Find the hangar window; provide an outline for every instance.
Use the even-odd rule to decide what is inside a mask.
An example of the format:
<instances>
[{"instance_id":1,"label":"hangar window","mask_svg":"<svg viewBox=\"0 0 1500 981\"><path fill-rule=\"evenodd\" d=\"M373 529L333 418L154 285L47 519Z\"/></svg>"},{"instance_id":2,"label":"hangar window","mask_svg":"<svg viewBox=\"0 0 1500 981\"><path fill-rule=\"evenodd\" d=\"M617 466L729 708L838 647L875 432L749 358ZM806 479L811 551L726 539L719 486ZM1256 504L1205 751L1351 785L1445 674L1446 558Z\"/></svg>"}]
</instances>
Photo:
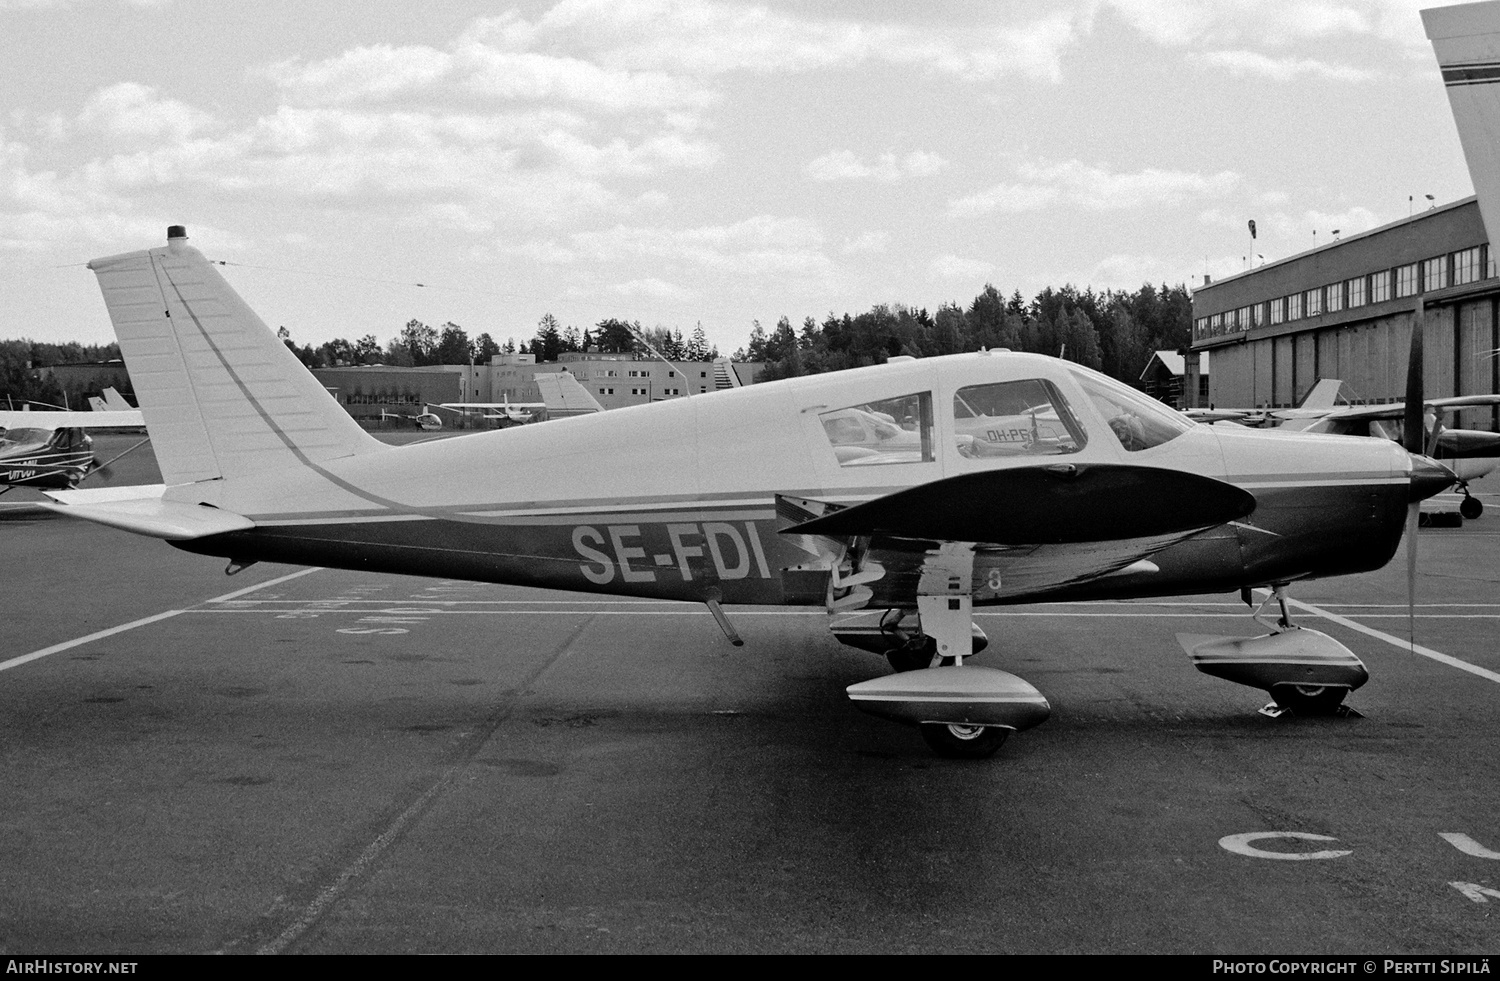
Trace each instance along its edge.
<instances>
[{"instance_id":1,"label":"hangar window","mask_svg":"<svg viewBox=\"0 0 1500 981\"><path fill-rule=\"evenodd\" d=\"M957 444L960 455L967 458L1013 457L1023 455L1057 455L1077 452L1085 443L1082 430L1063 396L1051 383L1037 379L964 387L955 394L953 409Z\"/></svg>"},{"instance_id":2,"label":"hangar window","mask_svg":"<svg viewBox=\"0 0 1500 981\"><path fill-rule=\"evenodd\" d=\"M1242 330L1248 329L1251 325L1251 307L1243 307L1237 313L1237 327Z\"/></svg>"},{"instance_id":3,"label":"hangar window","mask_svg":"<svg viewBox=\"0 0 1500 981\"><path fill-rule=\"evenodd\" d=\"M1340 311L1344 309L1344 288L1343 283L1326 286L1326 310L1331 313Z\"/></svg>"},{"instance_id":4,"label":"hangar window","mask_svg":"<svg viewBox=\"0 0 1500 981\"><path fill-rule=\"evenodd\" d=\"M1307 316L1315 316L1322 313L1323 290L1320 288L1306 291L1304 295L1305 299L1305 311Z\"/></svg>"},{"instance_id":5,"label":"hangar window","mask_svg":"<svg viewBox=\"0 0 1500 981\"><path fill-rule=\"evenodd\" d=\"M1453 253L1453 285L1461 285L1477 281L1481 278L1480 271L1480 248L1476 247Z\"/></svg>"},{"instance_id":6,"label":"hangar window","mask_svg":"<svg viewBox=\"0 0 1500 981\"><path fill-rule=\"evenodd\" d=\"M1425 290L1430 291L1442 289L1448 287L1448 257L1445 255L1423 261L1423 281Z\"/></svg>"},{"instance_id":7,"label":"hangar window","mask_svg":"<svg viewBox=\"0 0 1500 981\"><path fill-rule=\"evenodd\" d=\"M1418 291L1418 263L1412 263L1396 268L1395 273L1395 295L1399 298L1415 295Z\"/></svg>"},{"instance_id":8,"label":"hangar window","mask_svg":"<svg viewBox=\"0 0 1500 981\"><path fill-rule=\"evenodd\" d=\"M926 462L934 461L932 400L929 392L863 403L819 414L819 419L841 467Z\"/></svg>"},{"instance_id":9,"label":"hangar window","mask_svg":"<svg viewBox=\"0 0 1500 981\"><path fill-rule=\"evenodd\" d=\"M1256 327L1260 327L1264 323L1265 317L1265 304L1256 304L1251 308L1252 318L1251 326Z\"/></svg>"},{"instance_id":10,"label":"hangar window","mask_svg":"<svg viewBox=\"0 0 1500 981\"><path fill-rule=\"evenodd\" d=\"M1392 295L1392 274L1388 269L1372 274L1370 286L1370 303L1382 303L1390 300Z\"/></svg>"},{"instance_id":11,"label":"hangar window","mask_svg":"<svg viewBox=\"0 0 1500 981\"><path fill-rule=\"evenodd\" d=\"M1346 281L1348 296L1348 307L1352 309L1365 305L1365 277L1355 277Z\"/></svg>"},{"instance_id":12,"label":"hangar window","mask_svg":"<svg viewBox=\"0 0 1500 981\"><path fill-rule=\"evenodd\" d=\"M1286 309L1285 298L1278 298L1270 301L1270 324L1275 325L1280 324L1284 322L1286 318Z\"/></svg>"},{"instance_id":13,"label":"hangar window","mask_svg":"<svg viewBox=\"0 0 1500 981\"><path fill-rule=\"evenodd\" d=\"M1302 301L1303 303L1303 294L1299 293L1290 295L1286 297L1287 311L1287 315L1286 319L1290 321L1303 318Z\"/></svg>"}]
</instances>

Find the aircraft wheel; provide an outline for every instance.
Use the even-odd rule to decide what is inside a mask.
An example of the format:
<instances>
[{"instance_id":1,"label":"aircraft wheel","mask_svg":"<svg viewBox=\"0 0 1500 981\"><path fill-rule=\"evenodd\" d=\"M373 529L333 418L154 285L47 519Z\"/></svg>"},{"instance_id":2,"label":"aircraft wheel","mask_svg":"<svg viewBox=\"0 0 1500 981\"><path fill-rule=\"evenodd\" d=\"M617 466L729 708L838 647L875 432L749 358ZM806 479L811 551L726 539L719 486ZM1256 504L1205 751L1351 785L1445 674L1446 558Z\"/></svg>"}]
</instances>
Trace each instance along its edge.
<instances>
[{"instance_id":1,"label":"aircraft wheel","mask_svg":"<svg viewBox=\"0 0 1500 981\"><path fill-rule=\"evenodd\" d=\"M983 759L992 756L1010 735L1011 730L1004 728L955 724L927 723L920 726L922 736L932 750L939 756L960 759Z\"/></svg>"},{"instance_id":2,"label":"aircraft wheel","mask_svg":"<svg viewBox=\"0 0 1500 981\"><path fill-rule=\"evenodd\" d=\"M1311 716L1332 714L1341 704L1349 689L1342 687L1285 684L1276 686L1271 693L1277 704L1298 714Z\"/></svg>"},{"instance_id":3,"label":"aircraft wheel","mask_svg":"<svg viewBox=\"0 0 1500 981\"><path fill-rule=\"evenodd\" d=\"M1480 517L1483 511L1483 505L1481 501L1471 496L1466 496L1459 506L1460 514L1466 519L1472 520Z\"/></svg>"}]
</instances>

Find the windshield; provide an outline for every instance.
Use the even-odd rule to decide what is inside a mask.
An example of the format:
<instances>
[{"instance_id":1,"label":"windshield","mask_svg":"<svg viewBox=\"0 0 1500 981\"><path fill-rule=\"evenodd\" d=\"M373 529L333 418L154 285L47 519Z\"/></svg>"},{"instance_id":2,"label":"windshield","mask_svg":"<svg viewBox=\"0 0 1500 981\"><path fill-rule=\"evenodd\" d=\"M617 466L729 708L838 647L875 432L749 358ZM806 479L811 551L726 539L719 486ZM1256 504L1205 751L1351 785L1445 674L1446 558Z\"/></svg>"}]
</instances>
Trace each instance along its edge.
<instances>
[{"instance_id":1,"label":"windshield","mask_svg":"<svg viewBox=\"0 0 1500 981\"><path fill-rule=\"evenodd\" d=\"M1181 413L1131 387L1100 373L1078 366L1070 366L1086 394L1106 420L1115 437L1127 451L1136 452L1160 445L1192 429L1195 424Z\"/></svg>"},{"instance_id":2,"label":"windshield","mask_svg":"<svg viewBox=\"0 0 1500 981\"><path fill-rule=\"evenodd\" d=\"M36 428L18 428L4 431L0 431L0 451L10 451L23 447L42 446L52 437L52 430Z\"/></svg>"}]
</instances>

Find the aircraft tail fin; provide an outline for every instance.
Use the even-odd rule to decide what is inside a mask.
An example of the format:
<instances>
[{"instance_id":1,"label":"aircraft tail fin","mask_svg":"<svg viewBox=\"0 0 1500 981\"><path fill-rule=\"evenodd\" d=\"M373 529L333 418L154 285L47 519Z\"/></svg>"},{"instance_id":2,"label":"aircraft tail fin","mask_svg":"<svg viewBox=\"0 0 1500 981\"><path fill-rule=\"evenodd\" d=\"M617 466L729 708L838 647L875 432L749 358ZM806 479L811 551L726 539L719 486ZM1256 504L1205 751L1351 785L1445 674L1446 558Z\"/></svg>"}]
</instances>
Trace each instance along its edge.
<instances>
[{"instance_id":1,"label":"aircraft tail fin","mask_svg":"<svg viewBox=\"0 0 1500 981\"><path fill-rule=\"evenodd\" d=\"M603 411L603 407L577 380L571 373L562 371L554 373L542 373L535 375L534 379L540 390L549 416L557 417L592 413Z\"/></svg>"},{"instance_id":2,"label":"aircraft tail fin","mask_svg":"<svg viewBox=\"0 0 1500 981\"><path fill-rule=\"evenodd\" d=\"M1309 391L1297 408L1307 409L1330 409L1335 407L1342 382L1338 379L1319 379L1315 385Z\"/></svg>"},{"instance_id":3,"label":"aircraft tail fin","mask_svg":"<svg viewBox=\"0 0 1500 981\"><path fill-rule=\"evenodd\" d=\"M189 245L182 225L168 229L168 246L95 260L88 265L95 272L124 355L166 485L250 475L302 463L315 463L387 449L359 427L285 345L245 303L197 249Z\"/></svg>"},{"instance_id":4,"label":"aircraft tail fin","mask_svg":"<svg viewBox=\"0 0 1500 981\"><path fill-rule=\"evenodd\" d=\"M101 401L104 409L110 411L134 411L135 409L114 387L106 387L103 391ZM91 403L96 400L90 399Z\"/></svg>"},{"instance_id":5,"label":"aircraft tail fin","mask_svg":"<svg viewBox=\"0 0 1500 981\"><path fill-rule=\"evenodd\" d=\"M1483 221L1493 241L1500 230L1500 4L1476 3L1420 11L1424 25L1437 57Z\"/></svg>"}]
</instances>

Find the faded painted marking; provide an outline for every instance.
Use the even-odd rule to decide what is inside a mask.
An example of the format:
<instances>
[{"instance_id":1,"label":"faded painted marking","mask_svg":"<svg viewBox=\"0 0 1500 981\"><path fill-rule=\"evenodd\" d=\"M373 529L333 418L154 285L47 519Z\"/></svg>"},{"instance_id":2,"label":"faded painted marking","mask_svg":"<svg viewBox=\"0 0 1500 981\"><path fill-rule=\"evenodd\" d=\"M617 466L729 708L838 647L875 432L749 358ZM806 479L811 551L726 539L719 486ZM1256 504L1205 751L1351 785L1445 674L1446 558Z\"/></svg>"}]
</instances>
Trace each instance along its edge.
<instances>
[{"instance_id":1,"label":"faded painted marking","mask_svg":"<svg viewBox=\"0 0 1500 981\"><path fill-rule=\"evenodd\" d=\"M1299 600L1288 599L1290 605L1356 631L1386 642L1402 650L1408 651L1500 684L1500 674L1451 656L1380 631ZM1256 591L1269 594L1265 589Z\"/></svg>"},{"instance_id":2,"label":"faded painted marking","mask_svg":"<svg viewBox=\"0 0 1500 981\"><path fill-rule=\"evenodd\" d=\"M1338 841L1334 837L1304 832L1291 832L1274 831L1245 833L1225 836L1219 840L1219 845L1228 851L1249 857L1266 859L1295 861L1333 859L1353 854L1348 850L1330 850L1310 852L1279 852L1266 850L1255 847L1254 842L1275 839L1292 839L1323 842Z\"/></svg>"},{"instance_id":3,"label":"faded painted marking","mask_svg":"<svg viewBox=\"0 0 1500 981\"><path fill-rule=\"evenodd\" d=\"M1482 846L1469 836L1462 833L1439 833L1440 837L1447 841L1460 851L1473 857L1492 860L1500 860L1500 853L1489 849Z\"/></svg>"},{"instance_id":4,"label":"faded painted marking","mask_svg":"<svg viewBox=\"0 0 1500 981\"><path fill-rule=\"evenodd\" d=\"M1495 889L1472 883L1453 881L1448 884L1456 889L1473 902L1483 904L1488 903L1490 897L1500 900L1500 892Z\"/></svg>"},{"instance_id":5,"label":"faded painted marking","mask_svg":"<svg viewBox=\"0 0 1500 981\"><path fill-rule=\"evenodd\" d=\"M1 662L0 671L8 670L53 654L189 612L200 612L195 610L170 610L90 634ZM221 602L284 582L320 570L312 568L274 579L205 601L209 603Z\"/></svg>"}]
</instances>

